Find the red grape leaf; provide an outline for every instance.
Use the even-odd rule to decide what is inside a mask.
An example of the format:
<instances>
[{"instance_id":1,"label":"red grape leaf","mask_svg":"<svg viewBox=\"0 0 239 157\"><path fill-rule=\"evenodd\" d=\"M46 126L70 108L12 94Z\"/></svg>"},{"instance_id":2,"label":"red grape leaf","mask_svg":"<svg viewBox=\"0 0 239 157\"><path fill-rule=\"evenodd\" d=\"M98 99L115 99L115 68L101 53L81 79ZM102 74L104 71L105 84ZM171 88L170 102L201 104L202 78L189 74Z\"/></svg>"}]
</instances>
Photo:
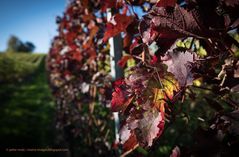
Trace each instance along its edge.
<instances>
[{"instance_id":1,"label":"red grape leaf","mask_svg":"<svg viewBox=\"0 0 239 157\"><path fill-rule=\"evenodd\" d=\"M99 30L99 27L95 26L90 29L90 33L86 40L84 41L83 46L84 49L92 48L93 40Z\"/></svg>"},{"instance_id":2,"label":"red grape leaf","mask_svg":"<svg viewBox=\"0 0 239 157\"><path fill-rule=\"evenodd\" d=\"M91 28L89 38L90 36L89 40L91 41L96 35L99 30L99 27L97 26L93 26L95 27Z\"/></svg>"},{"instance_id":3,"label":"red grape leaf","mask_svg":"<svg viewBox=\"0 0 239 157\"><path fill-rule=\"evenodd\" d=\"M71 43L74 43L74 39L76 39L77 35L77 33L75 32L68 32L67 34L66 32L65 39L68 45L71 45Z\"/></svg>"},{"instance_id":4,"label":"red grape leaf","mask_svg":"<svg viewBox=\"0 0 239 157\"><path fill-rule=\"evenodd\" d=\"M155 7L152 14L153 14L157 15L152 17L152 22L158 31L159 31L164 34L164 37L171 36L185 37L186 36L202 37L207 35L205 32L205 28L202 27L202 22L197 14L197 12L193 10L194 11L188 11L181 7L177 5L176 5L173 11L169 11L161 7Z\"/></svg>"},{"instance_id":5,"label":"red grape leaf","mask_svg":"<svg viewBox=\"0 0 239 157\"><path fill-rule=\"evenodd\" d=\"M108 22L106 27L106 31L104 35L103 41L105 42L111 37L113 37L119 34L120 33L125 31L128 25L132 22L133 22L134 18L133 16L129 16L122 14L118 14L114 15L110 21L111 22Z\"/></svg>"},{"instance_id":6,"label":"red grape leaf","mask_svg":"<svg viewBox=\"0 0 239 157\"><path fill-rule=\"evenodd\" d=\"M176 0L159 0L156 5L158 7L174 7L176 4Z\"/></svg>"},{"instance_id":7,"label":"red grape leaf","mask_svg":"<svg viewBox=\"0 0 239 157\"><path fill-rule=\"evenodd\" d=\"M88 22L95 19L94 15L90 14L86 14L82 15L82 18L83 22Z\"/></svg>"},{"instance_id":8,"label":"red grape leaf","mask_svg":"<svg viewBox=\"0 0 239 157\"><path fill-rule=\"evenodd\" d=\"M132 73L122 82L118 83L118 85L121 85L125 83L125 88L121 87L121 89L128 92L129 94L134 96L134 100L129 107L127 105L127 112L123 113L128 114L125 123L120 132L121 143L127 147L127 151L134 149L137 144L143 147L149 147L153 145L154 140L161 136L163 131L165 122L164 115L164 108L167 99L172 99L175 91L178 91L179 84L174 78L172 74L165 71L158 71L154 72L146 67L142 65L138 65L132 68ZM166 70L161 63L161 70ZM131 139L129 138L136 136L136 143L135 138Z\"/></svg>"},{"instance_id":9,"label":"red grape leaf","mask_svg":"<svg viewBox=\"0 0 239 157\"><path fill-rule=\"evenodd\" d=\"M151 42L158 38L163 39L167 39L174 40L178 38L191 36L199 38L202 38L214 35L215 37L215 34L209 34L206 28L203 27L203 22L201 19L197 10L194 10L188 11L181 7L176 4L174 8L174 10L168 10L163 7L154 7L150 14L146 15L141 21L139 26L140 32L143 38L144 43L151 44Z\"/></svg>"},{"instance_id":10,"label":"red grape leaf","mask_svg":"<svg viewBox=\"0 0 239 157\"><path fill-rule=\"evenodd\" d=\"M130 104L134 97L133 96L129 96L129 94L125 89L124 91L125 86L125 82L120 80L119 80L115 82L115 91L112 93L111 108L113 112L117 112L119 111L124 112L124 111L128 106Z\"/></svg>"},{"instance_id":11,"label":"red grape leaf","mask_svg":"<svg viewBox=\"0 0 239 157\"><path fill-rule=\"evenodd\" d=\"M133 36L129 34L129 33L127 33L123 40L123 46L124 48L129 47L131 47L129 46L133 43L131 42L133 37L131 37Z\"/></svg>"},{"instance_id":12,"label":"red grape leaf","mask_svg":"<svg viewBox=\"0 0 239 157\"><path fill-rule=\"evenodd\" d=\"M75 53L74 51L72 58L79 62L81 62L81 61L83 58L82 54L78 51L76 51Z\"/></svg>"},{"instance_id":13,"label":"red grape leaf","mask_svg":"<svg viewBox=\"0 0 239 157\"><path fill-rule=\"evenodd\" d=\"M89 62L90 62L95 59L97 54L96 53L95 49L92 47L90 48L89 48L84 52L87 52L88 56L89 56L88 61Z\"/></svg>"}]
</instances>

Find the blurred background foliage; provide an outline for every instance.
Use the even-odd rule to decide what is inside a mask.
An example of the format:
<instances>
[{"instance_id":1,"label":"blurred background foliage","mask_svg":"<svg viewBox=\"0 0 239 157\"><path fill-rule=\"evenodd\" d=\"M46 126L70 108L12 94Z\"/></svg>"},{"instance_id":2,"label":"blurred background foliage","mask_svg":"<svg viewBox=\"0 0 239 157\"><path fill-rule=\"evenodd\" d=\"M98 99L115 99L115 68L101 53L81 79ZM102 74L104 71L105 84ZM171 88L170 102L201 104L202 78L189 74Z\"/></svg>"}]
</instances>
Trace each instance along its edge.
<instances>
[{"instance_id":1,"label":"blurred background foliage","mask_svg":"<svg viewBox=\"0 0 239 157\"><path fill-rule=\"evenodd\" d=\"M50 91L48 87L45 69L45 54L39 54L15 53L1 53L0 56L0 123L0 129L1 149L10 148L25 148L52 147L54 144L55 131L54 122L54 103ZM10 153L5 152L4 156L10 156L14 155L19 156L26 156L18 152L18 153Z\"/></svg>"},{"instance_id":2,"label":"blurred background foliage","mask_svg":"<svg viewBox=\"0 0 239 157\"><path fill-rule=\"evenodd\" d=\"M88 105L82 105L81 109L76 111L81 117L89 118L88 113L93 111L96 115L94 120L90 119L83 120L84 123L74 123L65 128L66 134L61 130L56 128L56 106L49 87L48 85L47 74L45 67L46 54L39 53L17 52L10 52L0 52L0 141L1 151L0 156L13 156L22 157L27 155L42 156L73 156L78 154L86 156L99 156L98 148L102 146L100 141L105 139L99 139L98 134L102 129L108 130L106 135L99 135L111 140L112 143L108 143L108 148L103 148L108 150L114 140L114 125L110 119L110 110L97 103L94 104L94 109ZM72 153L67 153L61 152L57 153L51 152L6 152L6 148L68 148ZM75 132L73 133L66 130L79 127L86 129L89 134L85 135ZM95 140L99 142L99 144L94 143L90 140ZM99 122L101 127L96 127Z\"/></svg>"}]
</instances>

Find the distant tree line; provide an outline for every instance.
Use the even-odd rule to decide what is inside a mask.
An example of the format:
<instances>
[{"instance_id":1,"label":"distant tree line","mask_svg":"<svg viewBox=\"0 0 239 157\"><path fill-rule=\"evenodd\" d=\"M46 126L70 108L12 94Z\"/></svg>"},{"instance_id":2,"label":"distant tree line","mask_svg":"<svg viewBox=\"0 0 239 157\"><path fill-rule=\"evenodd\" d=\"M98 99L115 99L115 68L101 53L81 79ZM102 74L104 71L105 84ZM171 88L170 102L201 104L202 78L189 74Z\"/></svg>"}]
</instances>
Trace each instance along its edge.
<instances>
[{"instance_id":1,"label":"distant tree line","mask_svg":"<svg viewBox=\"0 0 239 157\"><path fill-rule=\"evenodd\" d=\"M7 44L7 50L5 51L10 52L33 52L35 48L35 46L32 42L26 41L28 42L23 42L17 37L13 35L11 36L10 37Z\"/></svg>"}]
</instances>

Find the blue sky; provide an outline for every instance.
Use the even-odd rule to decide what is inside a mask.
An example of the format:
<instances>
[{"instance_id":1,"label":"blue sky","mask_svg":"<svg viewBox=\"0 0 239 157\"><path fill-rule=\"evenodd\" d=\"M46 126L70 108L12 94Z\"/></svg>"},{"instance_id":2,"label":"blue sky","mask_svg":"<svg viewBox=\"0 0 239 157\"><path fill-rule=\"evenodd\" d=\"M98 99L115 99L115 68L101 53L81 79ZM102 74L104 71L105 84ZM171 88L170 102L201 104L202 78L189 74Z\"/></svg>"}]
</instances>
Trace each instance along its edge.
<instances>
[{"instance_id":1,"label":"blue sky","mask_svg":"<svg viewBox=\"0 0 239 157\"><path fill-rule=\"evenodd\" d=\"M10 35L15 35L20 38L23 42L29 41L35 44L36 47L35 52L42 52L47 53L52 39L57 33L56 28L57 30L57 26L55 23L55 18L58 14L61 16L66 6L66 0L0 0L0 51L4 51L6 48L7 41Z\"/></svg>"}]
</instances>

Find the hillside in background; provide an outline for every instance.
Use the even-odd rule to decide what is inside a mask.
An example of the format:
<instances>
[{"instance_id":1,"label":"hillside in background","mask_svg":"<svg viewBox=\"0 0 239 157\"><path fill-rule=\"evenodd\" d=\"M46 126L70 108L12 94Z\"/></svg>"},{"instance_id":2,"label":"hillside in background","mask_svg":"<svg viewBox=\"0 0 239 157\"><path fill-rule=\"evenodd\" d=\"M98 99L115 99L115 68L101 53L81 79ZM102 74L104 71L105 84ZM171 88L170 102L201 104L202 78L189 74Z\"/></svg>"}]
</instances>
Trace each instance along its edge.
<instances>
[{"instance_id":1,"label":"hillside in background","mask_svg":"<svg viewBox=\"0 0 239 157\"><path fill-rule=\"evenodd\" d=\"M42 54L11 53L1 53L0 56L0 116L0 130L1 148L30 148L34 147L39 148L54 147L55 132L54 125L54 120L55 108L47 82L45 67L45 59L46 55ZM16 156L23 156L25 155L18 152ZM41 156L41 154L35 153L34 156ZM13 155L12 153L8 153L9 156ZM45 157L48 154L44 154Z\"/></svg>"}]
</instances>

